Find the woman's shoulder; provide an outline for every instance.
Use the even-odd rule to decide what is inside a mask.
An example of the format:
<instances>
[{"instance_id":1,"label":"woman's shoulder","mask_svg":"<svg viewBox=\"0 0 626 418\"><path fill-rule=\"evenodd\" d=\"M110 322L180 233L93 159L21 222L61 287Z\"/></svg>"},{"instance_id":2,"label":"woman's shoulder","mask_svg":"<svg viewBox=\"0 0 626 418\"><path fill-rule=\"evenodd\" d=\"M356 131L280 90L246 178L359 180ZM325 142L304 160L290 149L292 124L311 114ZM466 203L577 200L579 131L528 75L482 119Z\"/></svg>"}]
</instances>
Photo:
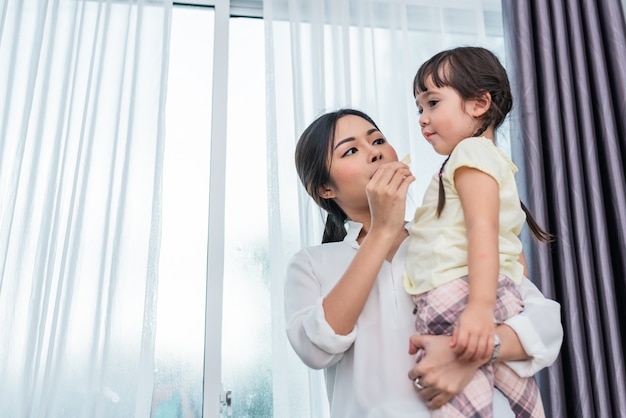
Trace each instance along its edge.
<instances>
[{"instance_id":1,"label":"woman's shoulder","mask_svg":"<svg viewBox=\"0 0 626 418\"><path fill-rule=\"evenodd\" d=\"M341 241L339 242L333 242L325 243L303 247L294 253L292 257L292 262L295 260L301 260L306 259L318 261L333 258L339 256L344 256L350 250L351 246L346 241Z\"/></svg>"},{"instance_id":2,"label":"woman's shoulder","mask_svg":"<svg viewBox=\"0 0 626 418\"><path fill-rule=\"evenodd\" d=\"M291 258L288 264L286 272L286 283L315 283L323 288L334 285L339 278L347 268L354 257L355 252L349 245L344 242L335 242L306 247L297 251Z\"/></svg>"}]
</instances>

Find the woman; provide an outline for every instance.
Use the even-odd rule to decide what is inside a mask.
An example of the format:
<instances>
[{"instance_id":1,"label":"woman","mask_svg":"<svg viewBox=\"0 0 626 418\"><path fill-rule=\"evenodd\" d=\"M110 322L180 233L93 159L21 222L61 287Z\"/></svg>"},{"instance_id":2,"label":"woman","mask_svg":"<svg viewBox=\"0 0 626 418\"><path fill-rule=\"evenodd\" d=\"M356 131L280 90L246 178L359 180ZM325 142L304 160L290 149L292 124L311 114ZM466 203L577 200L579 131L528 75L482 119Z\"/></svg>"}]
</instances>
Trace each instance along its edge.
<instances>
[{"instance_id":1,"label":"woman","mask_svg":"<svg viewBox=\"0 0 626 418\"><path fill-rule=\"evenodd\" d=\"M464 362L457 359L450 347L450 336L414 336L414 305L403 285L408 225L404 219L406 197L409 185L415 180L407 165L399 162L395 151L368 115L355 110L344 109L321 116L304 131L296 146L296 167L301 180L310 196L329 214L322 245L303 249L293 256L287 270L285 297L288 338L299 357L311 368L324 369L332 418L381 417L389 418L430 416L428 410L442 406L464 387L484 361ZM500 344L493 361L504 361L520 375L529 376L550 365L558 355L562 339L559 304L545 298L529 280L525 279L520 287L525 307L523 312L497 327ZM500 417L513 415L503 394L494 391L494 415ZM424 349L423 359L416 365L415 351Z\"/></svg>"}]
</instances>

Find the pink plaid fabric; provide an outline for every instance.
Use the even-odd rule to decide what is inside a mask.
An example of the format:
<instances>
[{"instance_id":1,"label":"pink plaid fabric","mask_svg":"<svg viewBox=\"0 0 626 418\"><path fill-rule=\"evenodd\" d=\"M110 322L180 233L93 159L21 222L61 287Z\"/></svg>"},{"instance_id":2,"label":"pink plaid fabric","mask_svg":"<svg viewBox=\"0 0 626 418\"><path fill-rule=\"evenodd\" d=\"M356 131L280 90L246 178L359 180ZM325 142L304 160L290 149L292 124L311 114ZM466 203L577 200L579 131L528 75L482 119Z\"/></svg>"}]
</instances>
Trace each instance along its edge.
<instances>
[{"instance_id":1,"label":"pink plaid fabric","mask_svg":"<svg viewBox=\"0 0 626 418\"><path fill-rule=\"evenodd\" d=\"M431 416L437 418L489 418L493 417L493 387L498 388L507 398L517 418L544 418L545 414L538 387L534 378L522 378L503 363L482 366L464 390L441 408L431 411ZM419 334L452 335L454 325L466 306L469 289L468 277L465 276L418 296L413 297L417 307L416 329ZM494 314L497 324L519 313L523 308L521 296L515 283L505 276L500 275L498 284L497 299Z\"/></svg>"}]
</instances>

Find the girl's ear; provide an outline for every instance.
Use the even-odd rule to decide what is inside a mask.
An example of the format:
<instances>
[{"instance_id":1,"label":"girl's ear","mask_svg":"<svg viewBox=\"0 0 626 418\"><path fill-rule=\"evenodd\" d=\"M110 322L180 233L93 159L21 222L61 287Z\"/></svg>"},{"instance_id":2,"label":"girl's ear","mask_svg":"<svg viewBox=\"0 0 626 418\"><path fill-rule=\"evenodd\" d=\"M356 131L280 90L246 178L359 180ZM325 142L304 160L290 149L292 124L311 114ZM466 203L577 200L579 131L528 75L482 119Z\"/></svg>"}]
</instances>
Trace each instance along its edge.
<instances>
[{"instance_id":1,"label":"girl's ear","mask_svg":"<svg viewBox=\"0 0 626 418\"><path fill-rule=\"evenodd\" d=\"M326 199L330 199L335 197L335 194L331 187L327 184L323 184L325 185L319 187L318 190L318 195L323 198Z\"/></svg>"},{"instance_id":2,"label":"girl's ear","mask_svg":"<svg viewBox=\"0 0 626 418\"><path fill-rule=\"evenodd\" d=\"M472 112L472 116L478 118L482 117L489 109L491 105L491 96L489 92L485 92L480 98L474 100Z\"/></svg>"}]
</instances>

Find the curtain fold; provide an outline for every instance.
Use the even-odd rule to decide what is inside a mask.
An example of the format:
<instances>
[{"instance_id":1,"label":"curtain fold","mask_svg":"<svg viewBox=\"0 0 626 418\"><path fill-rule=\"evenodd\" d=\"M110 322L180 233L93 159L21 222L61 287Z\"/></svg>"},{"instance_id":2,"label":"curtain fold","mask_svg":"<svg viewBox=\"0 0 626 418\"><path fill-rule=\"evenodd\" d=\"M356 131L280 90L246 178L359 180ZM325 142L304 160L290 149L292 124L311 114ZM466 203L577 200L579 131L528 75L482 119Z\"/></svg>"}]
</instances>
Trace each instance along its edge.
<instances>
[{"instance_id":1,"label":"curtain fold","mask_svg":"<svg viewBox=\"0 0 626 418\"><path fill-rule=\"evenodd\" d=\"M561 355L542 388L550 400L550 417L623 417L626 413L626 375L624 362L626 334L626 310L622 300L626 294L626 175L624 168L626 153L626 27L623 8L619 0L522 2L502 0L506 43L517 103L513 123L518 131L516 147L523 151L515 154L524 170L529 208L556 237L552 245L535 245L533 271L545 294L561 302L565 335Z\"/></svg>"},{"instance_id":2,"label":"curtain fold","mask_svg":"<svg viewBox=\"0 0 626 418\"><path fill-rule=\"evenodd\" d=\"M401 157L411 152L413 171L417 179L408 195L407 220L412 216L433 173L439 169L442 159L420 135L417 110L412 92L413 77L421 63L440 50L457 45L481 45L489 48L505 60L499 2L455 0L435 4L427 0L328 0L320 1L290 0L265 0L263 12L265 28L268 187L270 246L272 289L282 289L285 267L290 258L299 248L320 243L324 224L324 215L298 182L294 164L295 143L306 126L324 112L343 107L354 107L371 115ZM307 369L296 356L286 339L282 291L272 295L273 326L281 326L280 332L273 333L274 363L272 367L275 416L324 417L329 413L325 386L322 372ZM284 190L298 190L297 215L292 202L286 202L284 196L294 195Z\"/></svg>"},{"instance_id":3,"label":"curtain fold","mask_svg":"<svg viewBox=\"0 0 626 418\"><path fill-rule=\"evenodd\" d=\"M5 416L149 416L152 388L157 272L160 238L160 195L167 57L171 1L139 1L7 0L0 8L0 286L0 409Z\"/></svg>"}]
</instances>

